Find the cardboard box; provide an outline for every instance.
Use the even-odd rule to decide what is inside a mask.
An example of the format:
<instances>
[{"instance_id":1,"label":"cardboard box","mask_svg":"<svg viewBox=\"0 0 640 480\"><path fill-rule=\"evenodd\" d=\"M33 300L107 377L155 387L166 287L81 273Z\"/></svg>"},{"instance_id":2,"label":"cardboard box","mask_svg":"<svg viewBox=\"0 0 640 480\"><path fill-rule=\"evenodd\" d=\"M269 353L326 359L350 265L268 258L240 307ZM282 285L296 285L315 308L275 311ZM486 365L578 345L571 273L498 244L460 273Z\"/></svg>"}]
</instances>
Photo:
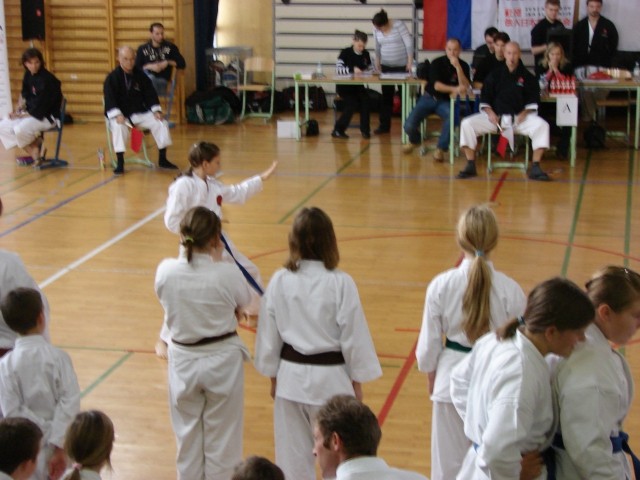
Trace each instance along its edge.
<instances>
[{"instance_id":1,"label":"cardboard box","mask_svg":"<svg viewBox=\"0 0 640 480\"><path fill-rule=\"evenodd\" d=\"M277 138L296 138L296 130L297 126L295 121L285 121L277 120Z\"/></svg>"}]
</instances>

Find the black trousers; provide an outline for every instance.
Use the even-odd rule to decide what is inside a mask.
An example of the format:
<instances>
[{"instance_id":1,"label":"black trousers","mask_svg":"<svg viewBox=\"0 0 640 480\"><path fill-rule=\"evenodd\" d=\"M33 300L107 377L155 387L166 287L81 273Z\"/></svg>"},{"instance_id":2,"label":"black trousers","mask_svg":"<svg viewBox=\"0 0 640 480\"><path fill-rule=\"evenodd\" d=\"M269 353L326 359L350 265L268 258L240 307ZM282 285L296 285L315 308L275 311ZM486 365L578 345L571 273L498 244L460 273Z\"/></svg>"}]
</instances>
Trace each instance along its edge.
<instances>
[{"instance_id":1,"label":"black trousers","mask_svg":"<svg viewBox=\"0 0 640 480\"><path fill-rule=\"evenodd\" d=\"M338 92L343 102L343 110L340 116L336 121L334 128L335 131L343 132L347 129L354 113L358 110L360 111L360 129L362 133L370 133L370 113L369 96L365 87L361 85L353 86L340 86Z\"/></svg>"},{"instance_id":2,"label":"black trousers","mask_svg":"<svg viewBox=\"0 0 640 480\"><path fill-rule=\"evenodd\" d=\"M391 124L391 119L393 107L393 100L396 88L396 85L382 85L382 101L380 109L380 130L390 130ZM406 66L396 67L381 65L382 73L391 73L406 72Z\"/></svg>"}]
</instances>

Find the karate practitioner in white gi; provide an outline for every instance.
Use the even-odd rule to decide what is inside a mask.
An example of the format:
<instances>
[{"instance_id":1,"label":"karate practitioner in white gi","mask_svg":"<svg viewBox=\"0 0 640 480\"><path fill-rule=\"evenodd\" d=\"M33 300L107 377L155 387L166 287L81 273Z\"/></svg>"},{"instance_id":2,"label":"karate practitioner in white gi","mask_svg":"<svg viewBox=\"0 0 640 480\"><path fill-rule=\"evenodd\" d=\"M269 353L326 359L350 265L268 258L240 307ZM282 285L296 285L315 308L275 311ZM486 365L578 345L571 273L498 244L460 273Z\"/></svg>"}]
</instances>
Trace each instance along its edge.
<instances>
[{"instance_id":1,"label":"karate practitioner in white gi","mask_svg":"<svg viewBox=\"0 0 640 480\"><path fill-rule=\"evenodd\" d=\"M547 479L547 473L540 454L550 446L558 422L554 413L550 373L544 357L551 352L567 358L578 343L584 339L584 331L594 318L594 308L585 293L571 281L558 277L546 281L535 287L529 295L524 316L514 320L494 333L490 332L477 341L471 353L454 368L451 377L451 395L453 403L464 421L464 432L472 443L456 478L460 480L518 479L527 464L526 478Z\"/></svg>"},{"instance_id":2,"label":"karate practitioner in white gi","mask_svg":"<svg viewBox=\"0 0 640 480\"><path fill-rule=\"evenodd\" d=\"M362 398L361 383L373 380L381 376L382 372L366 321L355 283L349 275L338 269L339 253L332 222L325 212L315 207L305 208L296 216L289 237L290 254L284 268L274 273L263 298L256 337L255 364L258 371L272 380L271 396L275 399L274 418L276 464L282 468L287 479L315 480L313 448L313 419L320 406L333 395L344 394Z\"/></svg>"},{"instance_id":3,"label":"karate practitioner in white gi","mask_svg":"<svg viewBox=\"0 0 640 480\"><path fill-rule=\"evenodd\" d=\"M165 321L170 334L168 373L171 420L177 442L177 466L180 480L229 480L235 466L242 460L244 379L243 362L250 358L250 354L236 332L238 312L251 301L249 288L237 267L221 260L223 248L220 238L221 228L220 220L211 210L201 206L188 210L181 224L181 250L178 259L164 259L158 267L155 282L156 293L165 311Z\"/></svg>"},{"instance_id":4,"label":"karate practitioner in white gi","mask_svg":"<svg viewBox=\"0 0 640 480\"><path fill-rule=\"evenodd\" d=\"M559 363L554 376L560 410L560 428L558 437L554 443L556 454L556 479L561 480L628 480L632 478L629 463L620 447L624 436L623 423L629 411L634 391L633 379L627 361L611 344L624 345L633 337L640 325L640 275L625 267L609 266L598 272L587 284L587 292L596 310L595 323L586 330L586 342L578 347L570 357Z\"/></svg>"},{"instance_id":5,"label":"karate practitioner in white gi","mask_svg":"<svg viewBox=\"0 0 640 480\"><path fill-rule=\"evenodd\" d=\"M264 181L268 180L278 166L275 160L268 169L237 184L226 185L215 178L221 170L221 152L217 145L207 142L199 142L191 146L189 153L190 168L170 185L164 217L165 226L173 233L179 234L181 221L188 210L197 206L204 206L210 209L222 220L223 216L222 205L227 203L232 204L243 204L262 190ZM237 248L229 236L223 230L222 234L227 245L222 255L223 261L234 264L239 263L256 283L251 286L252 301L243 312L250 316L256 316L259 310L261 295L255 287L264 288L258 267ZM166 358L166 346L169 340L169 334L164 324L160 333L160 338L156 344L156 354L162 358Z\"/></svg>"},{"instance_id":6,"label":"karate practitioner in white gi","mask_svg":"<svg viewBox=\"0 0 640 480\"><path fill-rule=\"evenodd\" d=\"M470 208L461 215L457 227L457 242L464 254L464 259L459 266L440 274L433 279L427 290L422 325L416 350L417 361L419 370L428 374L429 390L433 403L432 411L431 458L431 480L453 480L460 469L470 443L465 435L463 422L452 403L450 393L450 372L470 351L476 340L485 333L496 330L511 319L523 314L526 303L526 297L520 286L513 279L494 269L490 256L498 242L498 225L494 214L488 205L478 205Z\"/></svg>"},{"instance_id":7,"label":"karate practitioner in white gi","mask_svg":"<svg viewBox=\"0 0 640 480\"><path fill-rule=\"evenodd\" d=\"M49 305L45 295L39 288L37 284L27 271L25 265L17 254L4 250L0 249L0 299L4 298L7 293L19 287L26 287L35 289L39 291L42 299L45 322L44 330L42 334L46 341L50 343L49 326ZM0 358L7 351L12 349L18 334L9 327L4 320L0 311ZM2 412L0 408L0 418L2 418Z\"/></svg>"},{"instance_id":8,"label":"karate practitioner in white gi","mask_svg":"<svg viewBox=\"0 0 640 480\"><path fill-rule=\"evenodd\" d=\"M5 355L0 362L0 406L6 417L22 417L30 419L39 426L43 433L42 447L38 456L38 467L31 480L46 480L50 477L59 478L66 468L66 456L63 449L66 429L80 409L80 392L77 378L70 357L66 352L51 345L42 336L45 326L44 309L40 292L34 289L21 287L11 291L5 296L0 305L0 309L7 325L19 334L13 350Z\"/></svg>"}]
</instances>

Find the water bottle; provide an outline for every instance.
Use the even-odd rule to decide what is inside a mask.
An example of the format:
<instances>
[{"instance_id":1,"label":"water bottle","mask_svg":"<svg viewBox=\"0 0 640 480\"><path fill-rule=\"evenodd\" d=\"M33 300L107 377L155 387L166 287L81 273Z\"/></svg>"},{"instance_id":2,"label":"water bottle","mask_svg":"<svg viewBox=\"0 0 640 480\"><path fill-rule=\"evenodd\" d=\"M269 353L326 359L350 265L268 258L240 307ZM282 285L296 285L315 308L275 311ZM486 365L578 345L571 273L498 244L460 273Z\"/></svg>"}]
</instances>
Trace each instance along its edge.
<instances>
[{"instance_id":1,"label":"water bottle","mask_svg":"<svg viewBox=\"0 0 640 480\"><path fill-rule=\"evenodd\" d=\"M315 78L324 78L324 76L321 62L318 62L317 65L316 69Z\"/></svg>"},{"instance_id":2,"label":"water bottle","mask_svg":"<svg viewBox=\"0 0 640 480\"><path fill-rule=\"evenodd\" d=\"M640 81L640 62L636 62L633 72L633 74L634 80L639 81Z\"/></svg>"},{"instance_id":3,"label":"water bottle","mask_svg":"<svg viewBox=\"0 0 640 480\"><path fill-rule=\"evenodd\" d=\"M539 80L540 95L545 95L547 92L547 87L548 87L546 78L545 74L541 74Z\"/></svg>"},{"instance_id":4,"label":"water bottle","mask_svg":"<svg viewBox=\"0 0 640 480\"><path fill-rule=\"evenodd\" d=\"M417 65L415 61L412 64L411 70L411 74L412 78L417 78Z\"/></svg>"},{"instance_id":5,"label":"water bottle","mask_svg":"<svg viewBox=\"0 0 640 480\"><path fill-rule=\"evenodd\" d=\"M97 151L97 156L99 164L100 169L103 170L105 169L105 163L104 152L102 148L98 148Z\"/></svg>"}]
</instances>

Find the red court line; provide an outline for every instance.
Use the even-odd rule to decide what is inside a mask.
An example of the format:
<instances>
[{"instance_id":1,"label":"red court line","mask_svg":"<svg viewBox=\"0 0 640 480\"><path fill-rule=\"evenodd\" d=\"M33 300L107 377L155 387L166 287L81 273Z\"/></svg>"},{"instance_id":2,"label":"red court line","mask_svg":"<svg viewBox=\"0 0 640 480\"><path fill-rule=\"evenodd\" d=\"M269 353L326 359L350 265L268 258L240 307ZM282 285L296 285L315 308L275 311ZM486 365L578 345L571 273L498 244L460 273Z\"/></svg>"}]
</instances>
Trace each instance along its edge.
<instances>
[{"instance_id":1,"label":"red court line","mask_svg":"<svg viewBox=\"0 0 640 480\"><path fill-rule=\"evenodd\" d=\"M411 370L416 359L415 353L417 345L417 337L415 342L400 371L378 415L378 420L381 427L382 427L408 375ZM494 202L507 177L507 172L504 172L501 176L490 198ZM456 267L461 263L464 256L461 254L456 263Z\"/></svg>"}]
</instances>

